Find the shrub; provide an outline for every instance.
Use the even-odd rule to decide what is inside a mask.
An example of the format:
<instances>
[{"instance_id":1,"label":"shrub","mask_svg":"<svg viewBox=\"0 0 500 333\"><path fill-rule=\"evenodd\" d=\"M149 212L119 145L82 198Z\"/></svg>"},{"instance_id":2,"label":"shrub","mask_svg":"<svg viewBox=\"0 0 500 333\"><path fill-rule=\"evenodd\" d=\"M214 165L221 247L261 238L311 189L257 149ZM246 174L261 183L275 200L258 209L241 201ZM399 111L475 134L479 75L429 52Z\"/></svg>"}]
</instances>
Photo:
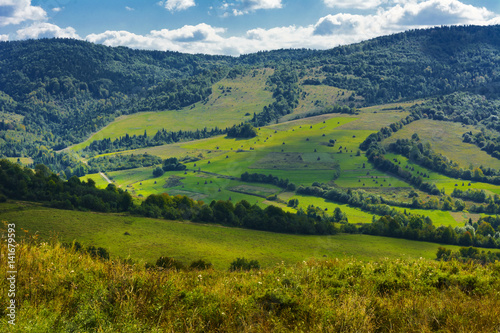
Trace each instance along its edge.
<instances>
[{"instance_id":1,"label":"shrub","mask_svg":"<svg viewBox=\"0 0 500 333\"><path fill-rule=\"evenodd\" d=\"M243 270L248 271L254 269L260 269L260 266L257 260L253 260L249 261L247 259L243 258L238 258L230 264L230 266L229 270L232 271L241 271Z\"/></svg>"},{"instance_id":2,"label":"shrub","mask_svg":"<svg viewBox=\"0 0 500 333\"><path fill-rule=\"evenodd\" d=\"M204 270L212 268L212 264L203 260L204 259L199 259L201 260L194 261L190 264L189 268L193 270Z\"/></svg>"},{"instance_id":3,"label":"shrub","mask_svg":"<svg viewBox=\"0 0 500 333\"><path fill-rule=\"evenodd\" d=\"M156 262L156 267L161 267L165 269L171 269L180 270L184 268L184 265L180 262L170 257L165 257L161 256Z\"/></svg>"},{"instance_id":4,"label":"shrub","mask_svg":"<svg viewBox=\"0 0 500 333\"><path fill-rule=\"evenodd\" d=\"M160 167L158 167L153 170L153 176L155 177L159 177L163 175L164 174L164 170Z\"/></svg>"}]
</instances>

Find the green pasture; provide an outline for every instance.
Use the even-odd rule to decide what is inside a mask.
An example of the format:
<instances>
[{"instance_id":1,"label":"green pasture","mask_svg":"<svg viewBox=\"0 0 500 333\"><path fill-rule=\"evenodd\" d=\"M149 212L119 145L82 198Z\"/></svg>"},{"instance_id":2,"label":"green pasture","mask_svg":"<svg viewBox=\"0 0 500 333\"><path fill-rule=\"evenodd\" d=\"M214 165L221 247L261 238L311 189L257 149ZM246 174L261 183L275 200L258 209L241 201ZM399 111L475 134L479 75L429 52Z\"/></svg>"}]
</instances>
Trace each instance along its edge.
<instances>
[{"instance_id":1,"label":"green pasture","mask_svg":"<svg viewBox=\"0 0 500 333\"><path fill-rule=\"evenodd\" d=\"M163 128L170 131L203 129L205 127L209 129L217 127L222 128L228 127L250 119L253 114L262 112L263 107L273 102L272 93L266 89L266 80L272 73L271 69L257 71L257 75L248 74L232 79L224 79L212 85L212 93L206 103L200 102L178 110L167 110L155 112L145 112L120 117L84 142L71 148L75 151L83 149L93 141L108 138L115 139L126 134L133 135L142 135L146 129L148 135L153 135L159 130Z\"/></svg>"},{"instance_id":2,"label":"green pasture","mask_svg":"<svg viewBox=\"0 0 500 333\"><path fill-rule=\"evenodd\" d=\"M278 203L265 201L264 197L280 193L281 189L274 187L273 192L259 191L242 191L239 187L252 185L236 181L244 172L265 174L287 179L298 186L309 186L314 182L327 183L345 188L363 189L371 193L398 200L409 201L407 192L411 189L410 185L398 178L374 169L362 152L357 156L359 144L374 130L369 130L368 124L374 128L382 124L395 121L386 118L400 118L406 115L406 111L395 109L401 105L397 104L391 106L383 106L362 109L357 116L325 115L257 128L258 137L247 139L237 139L221 136L194 141L121 153L147 153L163 157L197 157L197 161L186 163L187 171L180 173L167 172L164 176L155 179L152 174L153 167L111 172L107 174L117 185L128 190L135 196L146 197L151 194L166 192L173 195L186 195L197 200L232 200L236 202L243 199L261 205ZM423 180L433 183L449 195L455 187L465 190L469 188L483 189L490 194L500 193L500 186L474 182L465 182L433 172L414 164L404 157L394 154L385 154L388 159L395 159L404 167L414 168L412 173L426 173L430 177ZM458 224L448 212L437 216L423 210L423 214L429 216L439 224ZM166 179L172 175L183 178L177 186L165 187ZM357 221L366 220L366 216L351 213ZM346 129L346 126L356 126L356 122L365 130ZM335 171L340 167L340 178L334 179ZM336 140L334 147L329 146L329 139ZM417 191L423 197L428 195ZM367 121L364 126L360 121ZM402 130L392 136L400 134ZM418 121L410 125L422 122Z\"/></svg>"},{"instance_id":3,"label":"green pasture","mask_svg":"<svg viewBox=\"0 0 500 333\"><path fill-rule=\"evenodd\" d=\"M301 87L302 91L299 99L299 103L292 113L281 118L279 122L285 122L297 116L315 112L321 111L328 106L338 104L348 104L348 99L352 92L351 91L330 86L320 85L302 85Z\"/></svg>"},{"instance_id":4,"label":"green pasture","mask_svg":"<svg viewBox=\"0 0 500 333\"><path fill-rule=\"evenodd\" d=\"M86 181L89 179L92 179L95 183L96 187L101 188L105 188L108 186L108 182L98 173L94 173L96 174L89 174L79 178L81 179L79 180Z\"/></svg>"},{"instance_id":5,"label":"green pasture","mask_svg":"<svg viewBox=\"0 0 500 333\"><path fill-rule=\"evenodd\" d=\"M20 164L24 166L29 165L33 163L33 159L29 157L6 157L5 159L9 160L11 162L15 162L15 163L19 162Z\"/></svg>"},{"instance_id":6,"label":"green pasture","mask_svg":"<svg viewBox=\"0 0 500 333\"><path fill-rule=\"evenodd\" d=\"M336 207L341 209L347 216L349 222L358 224L363 223L371 223L374 215L378 218L379 216L345 204L338 204L327 200L323 198L299 195L294 195L288 199L299 199L299 208L305 209L310 205L320 208L328 213L332 214ZM428 216L433 222L435 226L445 225L446 226L450 225L453 227L464 225L464 221L468 219L459 214L452 214L452 212L437 210L429 210L408 208L394 207L398 211L403 212L405 211L410 214ZM468 216L466 212L464 216Z\"/></svg>"},{"instance_id":7,"label":"green pasture","mask_svg":"<svg viewBox=\"0 0 500 333\"><path fill-rule=\"evenodd\" d=\"M335 182L337 186L369 189L386 188L408 188L408 184L395 177L389 176L371 167L363 153L357 156L359 144L373 131L367 130L340 130L344 125L358 121L356 117L349 116L345 117L336 115L307 118L308 122L303 119L286 123L257 128L258 137L247 139L237 139L221 136L195 141L133 151L133 153L148 153L166 158L174 156L181 158L188 156L195 157L200 160L187 163L187 173L179 176L186 178L184 186L169 189L171 193L184 194L194 198L206 198L227 199L230 193L228 180L220 177L232 177L239 178L243 172L267 174L288 180L297 185L310 186L313 182L328 183L334 181L335 170L340 167L340 176ZM151 194L164 192L164 182L153 179L152 168L141 168L134 170L110 172L109 176L120 186L124 186L135 195L145 197ZM200 188L196 186L200 177L209 177L211 174L213 184ZM329 146L330 139L336 140L334 147ZM231 198L239 196L234 194Z\"/></svg>"},{"instance_id":8,"label":"green pasture","mask_svg":"<svg viewBox=\"0 0 500 333\"><path fill-rule=\"evenodd\" d=\"M217 269L226 269L232 261L238 257L258 260L265 267L270 267L282 261L291 264L312 258L352 257L363 260L378 260L384 258L416 259L421 257L434 259L438 248L438 244L364 235L309 236L281 234L251 230L193 223L152 219L116 214L109 214L51 209L30 204L1 203L0 208L2 219L15 224L18 229L24 228L31 234L37 233L43 241L55 236L65 242L78 241L83 244L104 247L110 252L112 258L120 257L133 259L142 262L155 262L159 256L170 256L187 263L199 259L209 260ZM455 250L459 247L446 246Z\"/></svg>"},{"instance_id":9,"label":"green pasture","mask_svg":"<svg viewBox=\"0 0 500 333\"><path fill-rule=\"evenodd\" d=\"M166 193L173 195L185 195L197 200L202 200L206 202L213 200L231 200L235 203L244 199L252 204L256 203L261 204L267 196L276 194L281 190L274 186L266 184L250 184L202 172L188 171L184 172L166 172L163 176L135 182L128 186L138 196L146 197L151 194Z\"/></svg>"},{"instance_id":10,"label":"green pasture","mask_svg":"<svg viewBox=\"0 0 500 333\"><path fill-rule=\"evenodd\" d=\"M500 160L492 157L474 145L462 142L462 136L465 132L474 131L478 131L477 127L470 125L464 125L460 123L423 119L407 125L384 141L384 145L388 145L398 139L410 139L414 133L418 133L420 139L424 142L429 142L433 150L445 156L451 160L457 163L464 169L471 167L486 166L496 169L500 169Z\"/></svg>"},{"instance_id":11,"label":"green pasture","mask_svg":"<svg viewBox=\"0 0 500 333\"><path fill-rule=\"evenodd\" d=\"M431 171L412 162L407 158L403 156L395 154L385 154L386 158L393 160L396 159L401 162L403 168L407 165L415 170L406 169L416 175L417 172L426 173L430 177L423 180L437 185L438 189L444 189L446 194L450 195L455 188L465 191L468 189L472 189L485 190L489 194L500 194L500 186L492 184L451 178L436 172Z\"/></svg>"},{"instance_id":12,"label":"green pasture","mask_svg":"<svg viewBox=\"0 0 500 333\"><path fill-rule=\"evenodd\" d=\"M311 196L297 195L292 196L287 199L299 199L299 204L298 208L301 208L305 211L309 205L312 205L326 211L327 214L333 214L335 208L340 208L342 212L346 214L348 218L349 223L360 224L367 223L371 223L374 214L369 213L361 210L357 208L344 204L339 204L329 201L325 199Z\"/></svg>"},{"instance_id":13,"label":"green pasture","mask_svg":"<svg viewBox=\"0 0 500 333\"><path fill-rule=\"evenodd\" d=\"M381 127L387 126L404 118L410 113L404 110L396 110L390 107L390 110L382 110L385 105L382 106L373 107L367 108L362 108L358 110L357 119L350 123L345 124L339 128L345 130L367 130L372 131L372 133L379 131Z\"/></svg>"},{"instance_id":14,"label":"green pasture","mask_svg":"<svg viewBox=\"0 0 500 333\"><path fill-rule=\"evenodd\" d=\"M433 210L417 209L409 208L393 207L397 210L401 212L405 211L410 214L421 215L429 217L433 222L434 226L440 226L442 225L447 226L449 225L453 227L460 226L464 226L464 220L457 220L449 211Z\"/></svg>"}]
</instances>

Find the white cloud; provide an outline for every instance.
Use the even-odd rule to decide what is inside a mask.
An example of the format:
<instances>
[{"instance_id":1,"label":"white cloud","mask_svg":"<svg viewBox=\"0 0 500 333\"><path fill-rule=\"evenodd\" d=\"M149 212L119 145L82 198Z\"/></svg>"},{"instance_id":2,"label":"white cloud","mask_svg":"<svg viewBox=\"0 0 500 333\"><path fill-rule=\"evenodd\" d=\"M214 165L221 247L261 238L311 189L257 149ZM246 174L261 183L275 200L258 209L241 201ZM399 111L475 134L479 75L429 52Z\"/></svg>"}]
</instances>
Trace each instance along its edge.
<instances>
[{"instance_id":1,"label":"white cloud","mask_svg":"<svg viewBox=\"0 0 500 333\"><path fill-rule=\"evenodd\" d=\"M186 25L180 29L168 30L170 29L155 30L151 31L151 37L158 38L180 42L187 42L210 41L216 41L221 37L217 34L225 32L225 29L221 28L213 27L204 23L202 23L195 26L190 25Z\"/></svg>"},{"instance_id":2,"label":"white cloud","mask_svg":"<svg viewBox=\"0 0 500 333\"><path fill-rule=\"evenodd\" d=\"M277 9L282 8L282 5L281 0L243 0L241 5L243 9L249 11L253 11L261 9Z\"/></svg>"},{"instance_id":3,"label":"white cloud","mask_svg":"<svg viewBox=\"0 0 500 333\"><path fill-rule=\"evenodd\" d=\"M188 53L222 54L231 55L237 55L251 53L259 51L283 48L304 48L324 49L343 43L343 40L326 36L314 35L314 26L300 27L292 26L267 29L258 28L250 30L241 36L224 37L225 29L212 26L202 23L195 26L187 25L181 28L172 30L168 29L154 30L145 35L139 35L125 31L108 31L104 33L87 35L86 40L110 46L127 46L132 48L176 51ZM349 41L353 39L351 35Z\"/></svg>"},{"instance_id":4,"label":"white cloud","mask_svg":"<svg viewBox=\"0 0 500 333\"><path fill-rule=\"evenodd\" d=\"M229 3L225 2L218 8L223 12L222 16L239 16L260 10L277 9L282 8L282 0L238 0L237 2L233 2Z\"/></svg>"},{"instance_id":5,"label":"white cloud","mask_svg":"<svg viewBox=\"0 0 500 333\"><path fill-rule=\"evenodd\" d=\"M25 21L37 21L44 20L47 18L47 14L40 6L31 6L31 0L0 0L0 26L15 25L19 24Z\"/></svg>"},{"instance_id":6,"label":"white cloud","mask_svg":"<svg viewBox=\"0 0 500 333\"><path fill-rule=\"evenodd\" d=\"M124 8L128 11L134 11L135 9L131 7L127 6Z\"/></svg>"},{"instance_id":7,"label":"white cloud","mask_svg":"<svg viewBox=\"0 0 500 333\"><path fill-rule=\"evenodd\" d=\"M347 8L364 9L368 9L375 8L380 5L384 2L387 2L384 0L324 0L324 4L328 7L333 8L337 7L340 8Z\"/></svg>"},{"instance_id":8,"label":"white cloud","mask_svg":"<svg viewBox=\"0 0 500 333\"><path fill-rule=\"evenodd\" d=\"M480 25L491 24L500 20L498 16L484 8L475 7L470 5L464 4L457 0L427 0L423 1L401 0L397 0L399 3L387 9L379 9L376 14L370 15L359 15L343 14L329 15L322 18L318 21L314 28L314 34L322 36L334 35L341 36L357 36L358 41L382 35L394 33L416 28L424 28L443 25L453 25L476 24Z\"/></svg>"},{"instance_id":9,"label":"white cloud","mask_svg":"<svg viewBox=\"0 0 500 333\"><path fill-rule=\"evenodd\" d=\"M284 48L299 48L326 49L341 45L349 44L376 37L416 28L422 28L437 25L434 20L446 19L449 24L489 24L500 23L500 17L485 9L463 4L457 0L433 0L417 1L397 0L399 3L385 9L379 9L376 13L368 15L357 15L342 13L322 17L314 24L306 26L294 26L276 27L268 29L258 28L252 29L241 35L228 37L226 29L215 27L202 23L195 25L186 25L178 29L170 29L154 30L144 35L139 35L124 31L107 31L101 34L93 34L86 37L89 41L112 46L127 46L140 49L168 50L190 53L238 55L260 51ZM226 4L229 11L233 9L230 4ZM429 18L431 11L433 16Z\"/></svg>"},{"instance_id":10,"label":"white cloud","mask_svg":"<svg viewBox=\"0 0 500 333\"><path fill-rule=\"evenodd\" d=\"M167 0L165 1L160 1L158 4L163 7L172 12L177 11L185 10L196 5L194 0Z\"/></svg>"},{"instance_id":11,"label":"white cloud","mask_svg":"<svg viewBox=\"0 0 500 333\"><path fill-rule=\"evenodd\" d=\"M166 51L166 50L190 53L225 54L224 50L225 46L223 42L224 40L220 35L225 29L215 27L202 23L195 26L187 25L181 28L172 30L168 29L154 30L145 35L140 35L125 31L109 31L99 34L92 34L87 36L86 39L91 42L104 44L110 46L126 46L138 49L159 50Z\"/></svg>"},{"instance_id":12,"label":"white cloud","mask_svg":"<svg viewBox=\"0 0 500 333\"><path fill-rule=\"evenodd\" d=\"M153 30L146 34L137 34L127 31L110 31L87 35L86 40L111 46L126 46L137 49L166 50L190 53L237 55L282 48L301 48L324 49L357 42L379 36L404 31L409 29L429 27L444 21L450 24L500 24L500 17L485 9L464 4L457 0L392 0L392 5L387 8L380 8L377 12L367 15L356 15L345 13L324 16L311 25L303 26L292 25L267 29L256 28L235 36L227 36L230 31L203 23L195 25L186 25L177 29ZM37 22L28 27L17 31L17 39L49 37L63 37L80 38L72 27L63 28L47 23ZM242 15L252 8L274 7L281 6L281 1L255 1L238 1L239 9L234 7L235 2L224 4L226 12ZM8 35L2 35L0 38L7 39Z\"/></svg>"},{"instance_id":13,"label":"white cloud","mask_svg":"<svg viewBox=\"0 0 500 333\"><path fill-rule=\"evenodd\" d=\"M0 34L0 41L8 41L9 39L9 35L5 34Z\"/></svg>"},{"instance_id":14,"label":"white cloud","mask_svg":"<svg viewBox=\"0 0 500 333\"><path fill-rule=\"evenodd\" d=\"M60 12L65 8L63 7L56 7L51 9L53 10L51 11L56 12Z\"/></svg>"},{"instance_id":15,"label":"white cloud","mask_svg":"<svg viewBox=\"0 0 500 333\"><path fill-rule=\"evenodd\" d=\"M37 22L25 28L17 30L17 39L26 39L49 38L55 37L60 38L68 38L81 39L76 32L74 28L70 27L65 28L61 28L56 25L48 23L42 22Z\"/></svg>"},{"instance_id":16,"label":"white cloud","mask_svg":"<svg viewBox=\"0 0 500 333\"><path fill-rule=\"evenodd\" d=\"M397 5L387 10L387 16L400 25L409 27L416 26L428 26L462 24L481 24L493 18L497 15L483 7L481 8L462 3L458 0L428 0L421 2L409 2L402 5Z\"/></svg>"}]
</instances>

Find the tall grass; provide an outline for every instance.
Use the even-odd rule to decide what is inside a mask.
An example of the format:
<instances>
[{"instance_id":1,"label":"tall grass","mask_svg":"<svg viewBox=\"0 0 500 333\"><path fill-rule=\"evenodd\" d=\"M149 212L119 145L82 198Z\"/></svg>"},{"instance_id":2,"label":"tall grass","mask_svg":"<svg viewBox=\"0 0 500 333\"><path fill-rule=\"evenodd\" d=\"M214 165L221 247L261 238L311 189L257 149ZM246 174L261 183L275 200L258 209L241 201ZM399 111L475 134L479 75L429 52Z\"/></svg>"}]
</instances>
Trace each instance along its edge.
<instances>
[{"instance_id":1,"label":"tall grass","mask_svg":"<svg viewBox=\"0 0 500 333\"><path fill-rule=\"evenodd\" d=\"M58 241L42 242L32 239L18 246L17 324L13 327L8 324L5 311L8 299L6 282L2 282L0 289L0 332L277 332L297 331L310 332L496 332L500 327L500 263L481 266L456 262L440 262L424 259L412 261L396 260L383 260L376 262L365 262L352 259L301 262L294 265L278 264L270 269L230 272L226 270L162 270L120 261L101 261L63 247ZM1 246L0 279L6 281L6 247L4 241Z\"/></svg>"}]
</instances>

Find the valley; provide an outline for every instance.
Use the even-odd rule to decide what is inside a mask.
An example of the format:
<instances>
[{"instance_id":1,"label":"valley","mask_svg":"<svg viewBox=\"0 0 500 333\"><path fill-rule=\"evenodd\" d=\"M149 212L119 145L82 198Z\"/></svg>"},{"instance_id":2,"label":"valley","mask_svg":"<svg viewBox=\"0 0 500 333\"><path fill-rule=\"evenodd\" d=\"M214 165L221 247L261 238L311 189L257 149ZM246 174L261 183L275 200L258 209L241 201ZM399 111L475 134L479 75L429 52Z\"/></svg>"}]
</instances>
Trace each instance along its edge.
<instances>
[{"instance_id":1,"label":"valley","mask_svg":"<svg viewBox=\"0 0 500 333\"><path fill-rule=\"evenodd\" d=\"M163 332L184 331L217 332L289 331L376 332L415 331L462 332L498 332L500 233L500 31L499 25L438 27L399 33L327 50L299 49L264 51L239 57L128 49L63 38L0 42L0 235L9 241L0 244L0 275L5 280L17 264L17 297L20 324L15 332ZM0 330L7 326L7 284L0 284Z\"/></svg>"}]
</instances>

